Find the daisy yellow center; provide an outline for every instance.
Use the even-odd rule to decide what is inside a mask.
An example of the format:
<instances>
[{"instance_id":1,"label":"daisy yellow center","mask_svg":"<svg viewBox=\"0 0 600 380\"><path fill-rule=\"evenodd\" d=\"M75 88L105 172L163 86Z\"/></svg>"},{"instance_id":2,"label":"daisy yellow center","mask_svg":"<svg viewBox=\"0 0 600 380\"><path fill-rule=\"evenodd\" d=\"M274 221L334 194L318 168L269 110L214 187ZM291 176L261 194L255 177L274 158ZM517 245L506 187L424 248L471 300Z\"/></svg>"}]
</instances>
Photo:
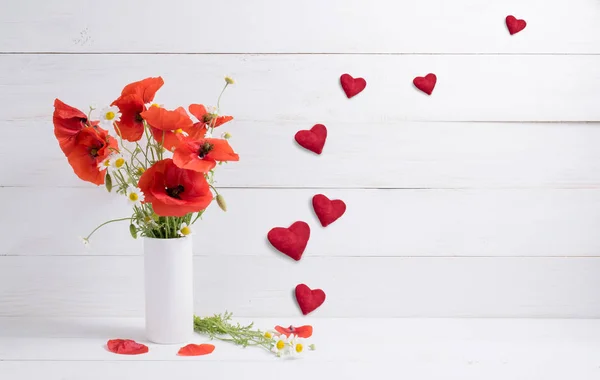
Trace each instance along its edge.
<instances>
[{"instance_id":1,"label":"daisy yellow center","mask_svg":"<svg viewBox=\"0 0 600 380\"><path fill-rule=\"evenodd\" d=\"M118 158L115 162L115 166L118 168L122 167L125 162L124 158Z\"/></svg>"},{"instance_id":2,"label":"daisy yellow center","mask_svg":"<svg viewBox=\"0 0 600 380\"><path fill-rule=\"evenodd\" d=\"M111 111L110 111L106 113L105 116L107 120L110 120L114 119L115 115L115 113Z\"/></svg>"},{"instance_id":3,"label":"daisy yellow center","mask_svg":"<svg viewBox=\"0 0 600 380\"><path fill-rule=\"evenodd\" d=\"M185 226L186 227L181 228L181 233L184 235L188 235L192 232L191 231L189 227Z\"/></svg>"},{"instance_id":4,"label":"daisy yellow center","mask_svg":"<svg viewBox=\"0 0 600 380\"><path fill-rule=\"evenodd\" d=\"M180 127L178 130L177 128L174 132L178 134L182 133L183 131Z\"/></svg>"},{"instance_id":5,"label":"daisy yellow center","mask_svg":"<svg viewBox=\"0 0 600 380\"><path fill-rule=\"evenodd\" d=\"M272 334L268 332L265 332L264 337L268 339L271 339L272 338Z\"/></svg>"},{"instance_id":6,"label":"daisy yellow center","mask_svg":"<svg viewBox=\"0 0 600 380\"><path fill-rule=\"evenodd\" d=\"M132 201L137 201L139 198L138 194L133 192L129 194L129 199Z\"/></svg>"},{"instance_id":7,"label":"daisy yellow center","mask_svg":"<svg viewBox=\"0 0 600 380\"><path fill-rule=\"evenodd\" d=\"M140 175L144 173L145 171L145 169L141 167L137 169L138 174L140 174Z\"/></svg>"},{"instance_id":8,"label":"daisy yellow center","mask_svg":"<svg viewBox=\"0 0 600 380\"><path fill-rule=\"evenodd\" d=\"M110 166L110 160L106 159L108 160L106 160L103 162L103 166L107 166L106 167Z\"/></svg>"},{"instance_id":9,"label":"daisy yellow center","mask_svg":"<svg viewBox=\"0 0 600 380\"><path fill-rule=\"evenodd\" d=\"M296 343L295 350L297 353L301 353L303 350L303 345L299 343L297 345Z\"/></svg>"},{"instance_id":10,"label":"daisy yellow center","mask_svg":"<svg viewBox=\"0 0 600 380\"><path fill-rule=\"evenodd\" d=\"M279 350L280 350L284 349L285 345L285 342L283 340L279 340L276 344L276 348Z\"/></svg>"},{"instance_id":11,"label":"daisy yellow center","mask_svg":"<svg viewBox=\"0 0 600 380\"><path fill-rule=\"evenodd\" d=\"M152 102L151 107L155 107L160 108L160 105L156 103L153 103Z\"/></svg>"}]
</instances>

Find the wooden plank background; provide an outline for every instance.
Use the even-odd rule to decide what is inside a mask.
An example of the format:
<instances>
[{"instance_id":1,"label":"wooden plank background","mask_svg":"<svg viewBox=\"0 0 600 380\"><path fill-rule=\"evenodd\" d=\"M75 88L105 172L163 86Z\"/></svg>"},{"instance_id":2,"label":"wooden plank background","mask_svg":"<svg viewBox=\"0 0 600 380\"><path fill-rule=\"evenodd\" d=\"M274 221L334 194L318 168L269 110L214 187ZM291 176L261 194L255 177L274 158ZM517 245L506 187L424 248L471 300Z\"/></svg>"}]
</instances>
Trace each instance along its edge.
<instances>
[{"instance_id":1,"label":"wooden plank background","mask_svg":"<svg viewBox=\"0 0 600 380\"><path fill-rule=\"evenodd\" d=\"M199 224L195 239L196 307L198 314L228 310L243 316L297 316L291 292L299 281L325 290L329 298L317 317L599 317L600 195L600 4L597 0L574 0L560 4L540 0L374 1L347 0L288 2L274 0L201 2L117 1L65 0L58 3L23 0L8 4L0 15L0 132L0 206L0 316L142 316L141 242L130 239L126 226L113 225L98 233L87 251L76 240L104 220L129 214L124 201L82 182L73 175L53 136L51 118L54 97L84 109L111 103L126 83L148 76L162 75L166 82L156 100L167 107L196 102L214 103L227 73L238 81L225 95L221 109L237 119L222 129L233 133L232 143L243 160L223 166L216 177L230 208L226 214L213 206ZM288 225L297 220L309 221L313 233L304 259L296 264L270 248L265 235L271 227ZM316 192L347 201L348 212L341 220L324 229L319 226L308 202ZM326 124L330 134L321 157L296 147L293 133L318 123ZM348 101L339 86L339 75L345 72L368 79L365 92ZM412 78L430 72L438 74L438 83L431 97L414 90ZM508 13L527 20L528 28L510 37L503 22Z\"/></svg>"}]
</instances>

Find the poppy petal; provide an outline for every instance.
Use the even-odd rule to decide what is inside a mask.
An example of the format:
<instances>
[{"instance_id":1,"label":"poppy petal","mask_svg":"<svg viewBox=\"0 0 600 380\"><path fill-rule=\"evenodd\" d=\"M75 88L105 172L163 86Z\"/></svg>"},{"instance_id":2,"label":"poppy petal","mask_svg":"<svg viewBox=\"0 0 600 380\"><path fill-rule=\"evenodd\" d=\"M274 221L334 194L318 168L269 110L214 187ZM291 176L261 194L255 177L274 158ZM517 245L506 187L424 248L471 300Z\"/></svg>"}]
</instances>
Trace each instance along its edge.
<instances>
[{"instance_id":1,"label":"poppy petal","mask_svg":"<svg viewBox=\"0 0 600 380\"><path fill-rule=\"evenodd\" d=\"M227 140L223 139L211 139L213 138L204 140L213 145L213 149L209 152L207 156L211 159L217 161L239 161L239 156L234 152L232 147L229 144Z\"/></svg>"},{"instance_id":2,"label":"poppy petal","mask_svg":"<svg viewBox=\"0 0 600 380\"><path fill-rule=\"evenodd\" d=\"M205 355L209 354L213 352L215 348L215 346L211 344L189 344L181 348L178 352L178 356L196 356Z\"/></svg>"},{"instance_id":3,"label":"poppy petal","mask_svg":"<svg viewBox=\"0 0 600 380\"><path fill-rule=\"evenodd\" d=\"M233 118L232 116L219 116L214 123L214 127L218 127L234 119Z\"/></svg>"},{"instance_id":4,"label":"poppy petal","mask_svg":"<svg viewBox=\"0 0 600 380\"><path fill-rule=\"evenodd\" d=\"M201 122L203 122L204 116L208 113L206 108L204 105L198 104L191 104L188 108L189 112L194 116Z\"/></svg>"},{"instance_id":5,"label":"poppy petal","mask_svg":"<svg viewBox=\"0 0 600 380\"><path fill-rule=\"evenodd\" d=\"M150 77L140 81L134 82L127 85L122 91L122 96L131 94L135 95L141 99L144 105L145 104L149 103L153 100L156 93L164 84L164 80L160 77Z\"/></svg>"},{"instance_id":6,"label":"poppy petal","mask_svg":"<svg viewBox=\"0 0 600 380\"><path fill-rule=\"evenodd\" d=\"M119 97L110 105L116 105L121 113L120 121L116 123L115 131L124 139L131 142L139 141L144 133L144 126L143 122L140 118L140 114L145 110L144 102L138 96L131 94Z\"/></svg>"},{"instance_id":7,"label":"poppy petal","mask_svg":"<svg viewBox=\"0 0 600 380\"><path fill-rule=\"evenodd\" d=\"M107 347L109 351L117 354L130 355L136 355L140 354L147 353L149 350L147 346L128 339L114 339L107 342Z\"/></svg>"},{"instance_id":8,"label":"poppy petal","mask_svg":"<svg viewBox=\"0 0 600 380\"><path fill-rule=\"evenodd\" d=\"M58 99L55 99L54 104L55 109L53 115L54 132L60 147L64 154L69 155L75 146L75 139L78 133L84 128L87 121L87 116L79 110L66 104Z\"/></svg>"},{"instance_id":9,"label":"poppy petal","mask_svg":"<svg viewBox=\"0 0 600 380\"><path fill-rule=\"evenodd\" d=\"M160 107L150 107L149 109L141 113L142 118L151 126L158 129L166 131L173 131L179 129L185 130L190 128L193 126L193 122L182 107L180 107L174 110L170 110Z\"/></svg>"},{"instance_id":10,"label":"poppy petal","mask_svg":"<svg viewBox=\"0 0 600 380\"><path fill-rule=\"evenodd\" d=\"M312 336L313 331L313 327L310 325L307 325L298 327L290 326L287 328L280 326L275 326L275 330L280 333L288 337L292 334L294 334L300 338L308 338Z\"/></svg>"}]
</instances>

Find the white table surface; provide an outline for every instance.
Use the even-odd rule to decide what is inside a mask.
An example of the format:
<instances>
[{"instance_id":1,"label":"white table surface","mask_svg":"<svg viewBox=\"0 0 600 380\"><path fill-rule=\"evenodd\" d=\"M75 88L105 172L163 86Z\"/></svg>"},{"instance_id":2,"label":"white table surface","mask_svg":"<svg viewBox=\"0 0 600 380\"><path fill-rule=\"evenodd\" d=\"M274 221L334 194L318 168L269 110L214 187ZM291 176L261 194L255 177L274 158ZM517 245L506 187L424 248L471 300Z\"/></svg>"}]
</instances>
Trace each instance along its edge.
<instances>
[{"instance_id":1,"label":"white table surface","mask_svg":"<svg viewBox=\"0 0 600 380\"><path fill-rule=\"evenodd\" d=\"M455 379L465 380L568 379L579 380L600 378L600 320L490 319L286 319L254 319L257 327L267 330L277 324L312 324L314 328L313 342L318 348L299 359L281 360L258 348L240 348L227 343L213 342L216 348L213 354L200 357L179 357L175 355L181 345L167 346L148 344L150 353L137 356L116 355L105 350L105 342L112 338L130 338L145 343L142 319L132 318L0 318L0 379L59 379L64 380L87 379L193 379L308 379ZM194 343L209 341L205 337L198 335L193 338Z\"/></svg>"}]
</instances>

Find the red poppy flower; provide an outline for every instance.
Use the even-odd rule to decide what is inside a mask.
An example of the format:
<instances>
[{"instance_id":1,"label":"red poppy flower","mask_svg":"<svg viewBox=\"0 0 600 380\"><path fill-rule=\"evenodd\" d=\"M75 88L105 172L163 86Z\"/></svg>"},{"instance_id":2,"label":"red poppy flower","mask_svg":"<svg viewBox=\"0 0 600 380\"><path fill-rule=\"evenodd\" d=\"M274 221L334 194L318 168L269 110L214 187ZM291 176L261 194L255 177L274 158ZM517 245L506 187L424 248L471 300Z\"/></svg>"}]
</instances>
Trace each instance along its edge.
<instances>
[{"instance_id":1,"label":"red poppy flower","mask_svg":"<svg viewBox=\"0 0 600 380\"><path fill-rule=\"evenodd\" d=\"M213 198L211 191L203 173L180 168L174 164L172 159L165 159L157 162L143 173L138 182L138 186L145 195L145 202L151 203L155 213L161 216L175 216L180 217L192 212L197 212L203 210L209 205Z\"/></svg>"},{"instance_id":2,"label":"red poppy flower","mask_svg":"<svg viewBox=\"0 0 600 380\"><path fill-rule=\"evenodd\" d=\"M203 138L208 126L214 127L218 127L227 122L232 120L234 118L231 116L218 116L215 114L208 112L205 106L200 104L191 104L188 109L190 113L196 117L200 121L193 125L193 128L188 133L191 137L197 140Z\"/></svg>"},{"instance_id":3,"label":"red poppy flower","mask_svg":"<svg viewBox=\"0 0 600 380\"><path fill-rule=\"evenodd\" d=\"M308 325L298 327L290 326L288 328L277 326L275 328L276 331L288 337L292 334L296 335L300 338L308 338L312 336L313 330L313 326Z\"/></svg>"},{"instance_id":4,"label":"red poppy flower","mask_svg":"<svg viewBox=\"0 0 600 380\"><path fill-rule=\"evenodd\" d=\"M98 169L98 164L107 158L112 153L111 148L117 150L117 141L113 138L109 136L107 131L97 126L99 121L89 121L84 113L77 109L66 104L58 99L54 100L55 111L53 115L54 131L62 151L66 156L76 175L83 180L99 185L104 184L105 173Z\"/></svg>"},{"instance_id":5,"label":"red poppy flower","mask_svg":"<svg viewBox=\"0 0 600 380\"><path fill-rule=\"evenodd\" d=\"M146 122L150 125L153 136L156 141L163 144L165 148L171 151L179 144L179 136L183 136L183 132L187 133L193 127L193 122L182 107L172 110L168 110L161 107L151 107L146 111L144 111L141 115Z\"/></svg>"},{"instance_id":6,"label":"red poppy flower","mask_svg":"<svg viewBox=\"0 0 600 380\"><path fill-rule=\"evenodd\" d=\"M196 356L205 355L209 354L213 352L215 348L215 346L211 344L189 344L181 348L178 352L178 356Z\"/></svg>"},{"instance_id":7,"label":"red poppy flower","mask_svg":"<svg viewBox=\"0 0 600 380\"><path fill-rule=\"evenodd\" d=\"M113 137L109 136L107 131L99 127L96 126L92 127L86 127L77 134L74 147L67 157L69 162L75 173L81 179L99 185L103 184L105 179L105 172L99 169L99 164L105 160L112 152L118 149L117 141Z\"/></svg>"},{"instance_id":8,"label":"red poppy flower","mask_svg":"<svg viewBox=\"0 0 600 380\"><path fill-rule=\"evenodd\" d=\"M216 166L216 161L239 161L239 157L232 149L227 140L223 139L208 138L199 140L194 140L190 138L184 138L174 151L173 160L178 167L204 173L209 171Z\"/></svg>"},{"instance_id":9,"label":"red poppy flower","mask_svg":"<svg viewBox=\"0 0 600 380\"><path fill-rule=\"evenodd\" d=\"M121 96L114 101L111 105L116 105L119 109L121 113L120 121L116 122L117 128L115 128L116 132L121 135L123 139L134 142L140 140L144 132L143 120L140 114L146 110L145 104L150 103L154 98L155 94L164 84L162 77L146 78L146 79L128 84L122 91Z\"/></svg>"},{"instance_id":10,"label":"red poppy flower","mask_svg":"<svg viewBox=\"0 0 600 380\"><path fill-rule=\"evenodd\" d=\"M55 109L53 115L54 132L61 149L65 155L69 155L74 148L77 135L84 127L91 125L86 116L83 112L66 104L58 99L55 99L54 104Z\"/></svg>"},{"instance_id":11,"label":"red poppy flower","mask_svg":"<svg viewBox=\"0 0 600 380\"><path fill-rule=\"evenodd\" d=\"M107 347L109 351L114 353L128 355L136 355L140 354L147 353L149 350L147 346L128 339L112 339L107 342Z\"/></svg>"}]
</instances>

